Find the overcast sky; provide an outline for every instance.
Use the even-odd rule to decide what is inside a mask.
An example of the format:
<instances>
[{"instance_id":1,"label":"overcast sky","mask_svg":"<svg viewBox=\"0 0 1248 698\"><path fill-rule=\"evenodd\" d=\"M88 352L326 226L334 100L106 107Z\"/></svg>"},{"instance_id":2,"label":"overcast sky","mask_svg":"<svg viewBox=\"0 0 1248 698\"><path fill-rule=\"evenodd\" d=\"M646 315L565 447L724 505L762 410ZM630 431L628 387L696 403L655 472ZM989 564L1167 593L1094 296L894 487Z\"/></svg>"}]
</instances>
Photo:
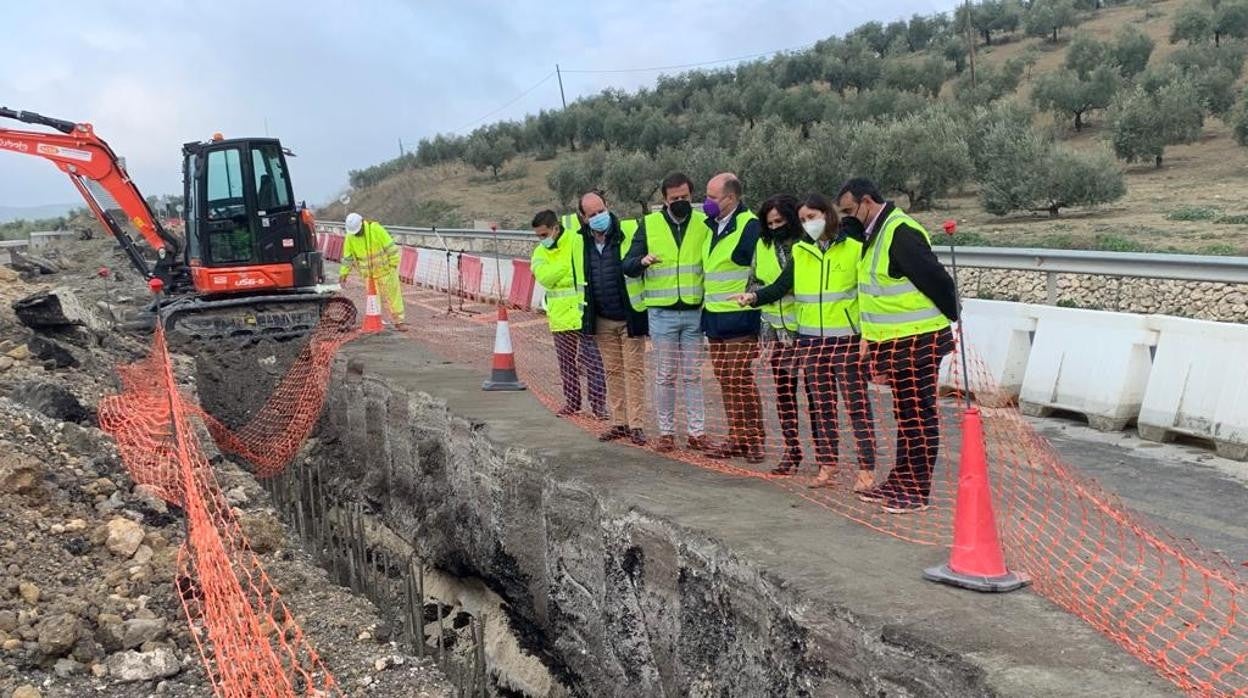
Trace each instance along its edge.
<instances>
[{"instance_id":1,"label":"overcast sky","mask_svg":"<svg viewBox=\"0 0 1248 698\"><path fill-rule=\"evenodd\" d=\"M659 72L581 73L569 71L638 68L710 61L804 45L873 19L885 21L948 9L950 0L878 0L869 4L842 0L712 0L600 2L526 2L363 0L359 2L210 0L190 1L62 0L58 2L8 2L0 28L0 105L93 124L126 163L145 195L181 193L180 145L222 131L226 136L263 135L266 128L299 156L290 163L298 198L321 204L345 187L347 172L398 155L399 140L413 147L419 138L439 132L466 132L479 124L559 106L559 87L554 77L499 111L561 64L568 101L610 87L629 89L653 83ZM0 151L0 205L25 206L79 201L76 191L52 164L30 157ZM0 128L23 128L20 123L0 119Z\"/></svg>"}]
</instances>

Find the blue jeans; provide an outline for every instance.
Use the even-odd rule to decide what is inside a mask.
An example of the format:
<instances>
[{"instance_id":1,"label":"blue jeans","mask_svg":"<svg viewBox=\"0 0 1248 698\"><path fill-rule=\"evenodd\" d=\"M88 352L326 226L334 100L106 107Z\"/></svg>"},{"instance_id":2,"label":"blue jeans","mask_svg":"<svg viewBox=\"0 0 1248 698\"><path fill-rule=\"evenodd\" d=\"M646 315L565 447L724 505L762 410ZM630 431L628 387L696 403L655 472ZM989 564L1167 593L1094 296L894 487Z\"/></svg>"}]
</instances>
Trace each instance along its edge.
<instances>
[{"instance_id":1,"label":"blue jeans","mask_svg":"<svg viewBox=\"0 0 1248 698\"><path fill-rule=\"evenodd\" d=\"M657 360L655 404L660 435L675 435L676 385L678 375L683 386L687 433L691 436L705 436L705 412L701 371L704 353L704 338L701 326L701 310L675 310L651 307L648 311L649 333Z\"/></svg>"}]
</instances>

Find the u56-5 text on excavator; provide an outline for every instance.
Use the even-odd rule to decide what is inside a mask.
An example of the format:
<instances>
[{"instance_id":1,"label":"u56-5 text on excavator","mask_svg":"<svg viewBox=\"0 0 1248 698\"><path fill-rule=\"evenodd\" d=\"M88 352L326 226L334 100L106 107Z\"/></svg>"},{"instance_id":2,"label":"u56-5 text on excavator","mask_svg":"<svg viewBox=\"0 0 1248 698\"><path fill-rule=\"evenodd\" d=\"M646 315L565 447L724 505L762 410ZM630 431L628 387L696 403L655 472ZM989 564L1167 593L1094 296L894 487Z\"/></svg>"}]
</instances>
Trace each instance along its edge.
<instances>
[{"instance_id":1,"label":"u56-5 text on excavator","mask_svg":"<svg viewBox=\"0 0 1248 698\"><path fill-rule=\"evenodd\" d=\"M183 144L183 238L164 227L127 173L123 162L88 123L78 123L0 107L0 117L53 129L56 134L0 128L0 149L50 160L67 175L100 223L116 240L134 268L160 292L145 316L181 339L206 340L271 338L284 339L304 335L325 319L345 329L354 323L357 308L325 282L323 255L317 250L314 219L305 204L296 204L285 157L293 154L274 138L223 138L217 133L209 141ZM150 261L135 241L134 233L144 240L156 258Z\"/></svg>"}]
</instances>

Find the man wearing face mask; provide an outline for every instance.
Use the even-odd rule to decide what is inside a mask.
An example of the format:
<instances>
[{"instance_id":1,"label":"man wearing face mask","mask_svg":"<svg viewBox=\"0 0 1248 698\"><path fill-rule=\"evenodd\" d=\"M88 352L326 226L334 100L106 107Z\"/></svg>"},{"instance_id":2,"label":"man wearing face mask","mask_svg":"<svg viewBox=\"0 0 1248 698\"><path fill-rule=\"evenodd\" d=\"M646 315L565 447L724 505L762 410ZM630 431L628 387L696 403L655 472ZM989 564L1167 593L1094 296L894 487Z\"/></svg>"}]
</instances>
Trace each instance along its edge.
<instances>
[{"instance_id":1,"label":"man wearing face mask","mask_svg":"<svg viewBox=\"0 0 1248 698\"><path fill-rule=\"evenodd\" d=\"M584 250L585 288L583 320L584 331L595 336L604 366L612 426L598 438L604 442L627 438L636 445L644 445L645 368L644 364L645 340L648 331L645 307L638 288L630 289L622 270L624 254L631 244L631 232L622 228L620 220L608 210L605 200L599 192L588 192L580 198L579 210L586 223L581 229Z\"/></svg>"},{"instance_id":2,"label":"man wearing face mask","mask_svg":"<svg viewBox=\"0 0 1248 698\"><path fill-rule=\"evenodd\" d=\"M734 174L721 172L708 181L706 198L702 206L710 232L703 247L704 299L702 326L708 342L713 370L720 385L728 424L728 433L726 441L708 454L721 459L742 455L750 463L761 463L764 459L764 430L761 401L752 364L761 355L758 339L760 316L758 309L744 308L733 299L746 290L749 282L754 253L761 227L757 218L741 201L742 184Z\"/></svg>"},{"instance_id":3,"label":"man wearing face mask","mask_svg":"<svg viewBox=\"0 0 1248 698\"><path fill-rule=\"evenodd\" d=\"M863 501L881 502L886 512L900 514L922 511L928 507L934 466L939 448L940 428L937 401L937 378L941 360L955 349L951 323L958 321L960 309L953 280L931 250L930 234L915 220L883 198L875 184L865 179L850 179L838 192L837 207L846 221L846 233L864 241L858 272L858 283L863 351L867 363L890 379L897 427L896 464L883 484L859 495Z\"/></svg>"},{"instance_id":4,"label":"man wearing face mask","mask_svg":"<svg viewBox=\"0 0 1248 698\"><path fill-rule=\"evenodd\" d=\"M540 241L531 256L531 272L545 290L543 302L554 343L560 373L565 404L556 414L567 417L581 410L581 374L586 375L589 403L595 419L606 420L606 390L601 359L594 340L583 332L582 310L585 282L583 241L575 228L566 228L552 210L543 210L534 217L532 226Z\"/></svg>"},{"instance_id":5,"label":"man wearing face mask","mask_svg":"<svg viewBox=\"0 0 1248 698\"><path fill-rule=\"evenodd\" d=\"M797 341L808 390L813 438L819 471L809 488L834 487L839 458L839 420L838 403L842 397L856 438L858 468L854 487L856 491L867 491L874 483L875 449L873 417L864 374L859 364L859 314L857 298L857 267L862 244L838 232L836 212L826 198L816 193L807 196L796 213L801 222L802 239L793 245L791 259L770 285L737 298L742 305L765 306L791 293L796 305Z\"/></svg>"},{"instance_id":6,"label":"man wearing face mask","mask_svg":"<svg viewBox=\"0 0 1248 698\"><path fill-rule=\"evenodd\" d=\"M644 280L642 295L647 311L650 333L658 363L656 374L656 413L660 434L656 448L660 453L675 449L677 375L683 387L688 447L692 450L706 449L705 424L701 372L704 341L701 328L703 289L702 250L709 232L704 213L692 211L692 182L685 174L673 173L660 183L665 207L644 217L633 239L623 266L625 275Z\"/></svg>"}]
</instances>

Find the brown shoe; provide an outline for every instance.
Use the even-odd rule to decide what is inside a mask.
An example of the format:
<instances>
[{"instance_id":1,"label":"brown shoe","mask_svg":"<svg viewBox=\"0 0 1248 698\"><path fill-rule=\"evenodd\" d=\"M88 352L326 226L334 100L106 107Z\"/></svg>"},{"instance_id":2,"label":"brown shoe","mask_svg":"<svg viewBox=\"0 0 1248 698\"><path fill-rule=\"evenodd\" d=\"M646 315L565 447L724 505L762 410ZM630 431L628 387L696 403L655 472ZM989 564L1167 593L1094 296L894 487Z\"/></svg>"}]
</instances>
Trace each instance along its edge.
<instances>
[{"instance_id":1,"label":"brown shoe","mask_svg":"<svg viewBox=\"0 0 1248 698\"><path fill-rule=\"evenodd\" d=\"M667 453L676 449L674 435L661 435L656 444L655 451L659 453Z\"/></svg>"},{"instance_id":2,"label":"brown shoe","mask_svg":"<svg viewBox=\"0 0 1248 698\"><path fill-rule=\"evenodd\" d=\"M617 440L631 435L631 431L626 426L618 425L612 427L598 437L599 441L606 442Z\"/></svg>"},{"instance_id":3,"label":"brown shoe","mask_svg":"<svg viewBox=\"0 0 1248 698\"><path fill-rule=\"evenodd\" d=\"M707 451L709 446L706 436L698 436L690 435L687 439L687 449L694 451Z\"/></svg>"},{"instance_id":4,"label":"brown shoe","mask_svg":"<svg viewBox=\"0 0 1248 698\"><path fill-rule=\"evenodd\" d=\"M829 488L835 487L835 467L831 466L821 466L816 477L806 486L810 489Z\"/></svg>"},{"instance_id":5,"label":"brown shoe","mask_svg":"<svg viewBox=\"0 0 1248 698\"><path fill-rule=\"evenodd\" d=\"M857 473L855 483L853 489L854 493L864 493L870 490L874 487L874 474L872 470L860 470Z\"/></svg>"},{"instance_id":6,"label":"brown shoe","mask_svg":"<svg viewBox=\"0 0 1248 698\"><path fill-rule=\"evenodd\" d=\"M707 456L714 459L728 459L740 456L745 456L747 453L747 448L742 445L726 442L722 444L707 448Z\"/></svg>"},{"instance_id":7,"label":"brown shoe","mask_svg":"<svg viewBox=\"0 0 1248 698\"><path fill-rule=\"evenodd\" d=\"M395 325L395 330L399 332L403 332L404 333L409 331L410 327L408 323L404 322L400 322Z\"/></svg>"}]
</instances>

